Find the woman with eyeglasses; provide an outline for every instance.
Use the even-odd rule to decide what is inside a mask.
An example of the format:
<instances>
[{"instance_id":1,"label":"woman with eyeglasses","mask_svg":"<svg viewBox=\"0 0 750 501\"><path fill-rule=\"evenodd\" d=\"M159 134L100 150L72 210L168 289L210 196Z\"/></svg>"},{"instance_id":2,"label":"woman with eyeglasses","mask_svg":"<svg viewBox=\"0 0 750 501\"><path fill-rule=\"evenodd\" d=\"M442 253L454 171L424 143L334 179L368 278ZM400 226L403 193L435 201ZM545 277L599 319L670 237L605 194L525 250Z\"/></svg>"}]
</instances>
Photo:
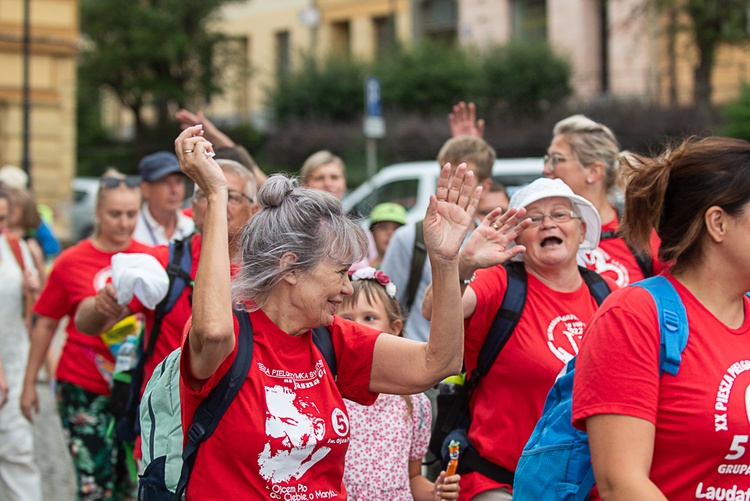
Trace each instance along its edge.
<instances>
[{"instance_id":1,"label":"woman with eyeglasses","mask_svg":"<svg viewBox=\"0 0 750 501\"><path fill-rule=\"evenodd\" d=\"M113 170L108 170L101 178L95 208L95 230L93 236L64 251L55 261L46 283L34 307L37 318L31 335L31 345L21 398L21 411L30 422L39 411L39 402L35 386L37 374L44 360L60 320L65 316L74 317L81 300L92 295L111 280L111 257L117 253L148 253L149 247L132 240L141 200L140 193L133 180ZM90 337L78 331L72 319L66 326L67 338L61 354L56 376L56 388L62 422L68 434L69 445L78 482L78 500L124 499L133 492L123 460L125 453L112 440L106 431L110 423L109 403L110 385L115 359L106 341L112 339L106 335Z\"/></svg>"},{"instance_id":2,"label":"woman with eyeglasses","mask_svg":"<svg viewBox=\"0 0 750 501\"><path fill-rule=\"evenodd\" d=\"M459 273L465 290L462 298L465 323L464 356L468 388L474 387L470 394L470 424L467 434L476 452L473 462L464 454L459 461L461 500L510 500L514 472L524 446L541 414L546 395L564 364L577 354L584 326L594 313L603 296L616 287L614 282L576 264L581 253L595 248L599 242L600 218L594 206L586 199L575 194L563 181L540 178L513 194L506 215L499 208L491 211L469 238L459 254ZM505 311L504 299L524 294L519 282L526 282L525 298L515 327L485 376L480 379L476 371L481 350L497 315L515 316ZM434 310L431 301L422 309L427 318Z\"/></svg>"},{"instance_id":3,"label":"woman with eyeglasses","mask_svg":"<svg viewBox=\"0 0 750 501\"><path fill-rule=\"evenodd\" d=\"M635 251L627 245L618 232L620 215L613 201L615 183L617 179L621 155L617 139L609 128L582 115L574 115L557 123L553 130L553 138L544 159L543 176L553 179L561 179L577 194L592 203L599 213L602 221L600 245L582 255L587 267L616 281L620 287L658 273L666 267L656 257L659 241L656 232L652 233L651 242L654 255Z\"/></svg>"}]
</instances>

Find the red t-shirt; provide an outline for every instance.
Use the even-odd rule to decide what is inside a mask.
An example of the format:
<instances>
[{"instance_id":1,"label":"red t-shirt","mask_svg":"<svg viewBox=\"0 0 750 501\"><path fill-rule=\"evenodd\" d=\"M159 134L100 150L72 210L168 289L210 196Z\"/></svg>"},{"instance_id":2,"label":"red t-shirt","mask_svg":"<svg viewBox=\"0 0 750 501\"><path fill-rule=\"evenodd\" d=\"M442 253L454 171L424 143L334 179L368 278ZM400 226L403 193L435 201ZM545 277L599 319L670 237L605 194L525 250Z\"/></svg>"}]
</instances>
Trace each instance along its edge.
<instances>
[{"instance_id":1,"label":"red t-shirt","mask_svg":"<svg viewBox=\"0 0 750 501\"><path fill-rule=\"evenodd\" d=\"M482 457L511 471L515 470L522 451L541 415L544 401L558 374L566 362L576 355L585 324L596 310L597 304L584 281L575 292L559 292L551 289L528 273L528 288L525 306L517 326L492 367L476 388L470 404L471 413L470 440ZM478 271L476 279L470 286L478 296L475 313L465 322L465 360L468 374L476 367L478 355L507 289L507 274L502 265ZM460 499L469 499L486 490L504 486L478 473L462 474ZM607 280L610 290L617 288L615 284Z\"/></svg>"},{"instance_id":2,"label":"red t-shirt","mask_svg":"<svg viewBox=\"0 0 750 501\"><path fill-rule=\"evenodd\" d=\"M649 477L668 499L682 500L703 499L750 499L750 453L747 449L750 429L750 301L745 298L745 320L739 329L730 329L705 308L686 288L670 276L686 308L689 321L689 336L677 376L658 375L660 334L655 305L649 293L641 288L628 287L614 293L589 323L581 353L576 364L573 400L573 418L575 426L585 430L585 418L599 414L620 414L644 419L656 425L653 458ZM734 498L726 496L725 489L736 492ZM743 490L744 497L736 497Z\"/></svg>"},{"instance_id":3,"label":"red t-shirt","mask_svg":"<svg viewBox=\"0 0 750 501\"><path fill-rule=\"evenodd\" d=\"M599 245L595 250L587 252L584 257L585 266L595 271L604 277L611 279L620 287L627 285L645 278L641 269L635 257L625 242L621 237L600 240ZM657 255L660 244L660 240L655 231L652 230L650 241L652 260L653 274L657 275L666 268L665 264L658 260ZM615 212L615 218L602 226L601 232L617 232L619 224L618 217Z\"/></svg>"},{"instance_id":4,"label":"red t-shirt","mask_svg":"<svg viewBox=\"0 0 750 501\"><path fill-rule=\"evenodd\" d=\"M83 299L95 295L98 290L111 280L111 258L116 252L104 252L94 247L89 238L64 251L56 260L43 289L34 307L34 312L40 315L58 320L69 314L70 318L66 328L67 339L63 348L57 371L56 378L79 386L85 390L102 395L109 395L111 377L114 367L114 358L109 349L99 336L86 335L77 330L73 319L79 304ZM133 240L128 248L117 252L136 253L148 252L150 248Z\"/></svg>"},{"instance_id":5,"label":"red t-shirt","mask_svg":"<svg viewBox=\"0 0 750 501\"><path fill-rule=\"evenodd\" d=\"M261 310L250 314L253 330L254 347L252 364L245 383L210 439L201 445L187 489L188 499L346 499L342 480L345 456L349 440L349 422L342 396L365 405L371 405L377 397L369 388L374 346L378 331L335 317L330 329L337 360L337 381L329 376L326 362L313 342L311 331L296 337L284 333ZM189 374L189 350L183 348L181 362L181 398L183 430L187 431L197 407L228 370L236 355L236 349L197 393L184 384ZM235 334L239 327L235 318Z\"/></svg>"}]
</instances>

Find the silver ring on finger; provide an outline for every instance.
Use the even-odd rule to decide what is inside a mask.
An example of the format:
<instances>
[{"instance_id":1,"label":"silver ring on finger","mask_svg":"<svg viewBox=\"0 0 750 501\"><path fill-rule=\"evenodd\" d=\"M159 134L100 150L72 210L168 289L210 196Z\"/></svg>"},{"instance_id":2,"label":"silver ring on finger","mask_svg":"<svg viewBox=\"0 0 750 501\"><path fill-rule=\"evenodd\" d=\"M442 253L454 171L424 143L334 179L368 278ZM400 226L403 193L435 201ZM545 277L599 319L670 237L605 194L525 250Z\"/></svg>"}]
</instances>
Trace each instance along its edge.
<instances>
[{"instance_id":1,"label":"silver ring on finger","mask_svg":"<svg viewBox=\"0 0 750 501\"><path fill-rule=\"evenodd\" d=\"M191 150L183 150L183 153L188 154L193 152L195 150L189 149Z\"/></svg>"},{"instance_id":2,"label":"silver ring on finger","mask_svg":"<svg viewBox=\"0 0 750 501\"><path fill-rule=\"evenodd\" d=\"M494 230L499 231L499 226L495 223L494 222L491 226Z\"/></svg>"}]
</instances>

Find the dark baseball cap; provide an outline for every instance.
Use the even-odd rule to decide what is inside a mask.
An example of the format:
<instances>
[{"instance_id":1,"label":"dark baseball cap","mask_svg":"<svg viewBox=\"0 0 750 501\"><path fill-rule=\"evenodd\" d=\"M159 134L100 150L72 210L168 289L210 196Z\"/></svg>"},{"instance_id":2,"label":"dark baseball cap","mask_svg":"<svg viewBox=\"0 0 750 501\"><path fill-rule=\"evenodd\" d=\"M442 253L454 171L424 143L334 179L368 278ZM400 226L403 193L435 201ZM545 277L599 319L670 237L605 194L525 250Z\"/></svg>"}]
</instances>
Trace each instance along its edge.
<instances>
[{"instance_id":1,"label":"dark baseball cap","mask_svg":"<svg viewBox=\"0 0 750 501\"><path fill-rule=\"evenodd\" d=\"M142 180L146 182L154 182L174 173L181 173L179 162L175 154L167 151L162 151L144 156L139 163L139 169Z\"/></svg>"}]
</instances>

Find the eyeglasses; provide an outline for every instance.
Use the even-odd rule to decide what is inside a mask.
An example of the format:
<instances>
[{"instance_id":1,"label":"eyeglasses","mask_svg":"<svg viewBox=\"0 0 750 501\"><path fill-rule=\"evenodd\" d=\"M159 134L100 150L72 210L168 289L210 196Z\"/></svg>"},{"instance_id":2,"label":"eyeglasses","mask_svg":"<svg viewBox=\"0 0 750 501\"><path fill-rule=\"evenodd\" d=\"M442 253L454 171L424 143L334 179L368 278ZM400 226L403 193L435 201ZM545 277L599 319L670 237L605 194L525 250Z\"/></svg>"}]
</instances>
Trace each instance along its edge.
<instances>
[{"instance_id":1,"label":"eyeglasses","mask_svg":"<svg viewBox=\"0 0 750 501\"><path fill-rule=\"evenodd\" d=\"M545 217L549 217L554 223L564 223L569 221L572 219L581 219L581 216L570 210L556 210L549 214L545 214L537 212L533 213L529 213L525 216L531 221L531 226L537 226L542 224Z\"/></svg>"},{"instance_id":2,"label":"eyeglasses","mask_svg":"<svg viewBox=\"0 0 750 501\"><path fill-rule=\"evenodd\" d=\"M542 157L545 166L550 164L551 169L554 171L558 164L566 162L573 159L561 155L555 154L552 155L546 154Z\"/></svg>"},{"instance_id":3,"label":"eyeglasses","mask_svg":"<svg viewBox=\"0 0 750 501\"><path fill-rule=\"evenodd\" d=\"M243 202L243 200L247 200L251 204L255 203L254 199L238 191L234 190L228 190L228 205L237 206L241 205ZM201 191L196 191L193 198L197 203L204 203L206 199L206 195Z\"/></svg>"},{"instance_id":4,"label":"eyeglasses","mask_svg":"<svg viewBox=\"0 0 750 501\"><path fill-rule=\"evenodd\" d=\"M123 178L107 176L100 177L100 184L101 188L107 189L111 189L116 188L124 184L128 188L134 188L138 187L141 179L137 176L126 176Z\"/></svg>"}]
</instances>

